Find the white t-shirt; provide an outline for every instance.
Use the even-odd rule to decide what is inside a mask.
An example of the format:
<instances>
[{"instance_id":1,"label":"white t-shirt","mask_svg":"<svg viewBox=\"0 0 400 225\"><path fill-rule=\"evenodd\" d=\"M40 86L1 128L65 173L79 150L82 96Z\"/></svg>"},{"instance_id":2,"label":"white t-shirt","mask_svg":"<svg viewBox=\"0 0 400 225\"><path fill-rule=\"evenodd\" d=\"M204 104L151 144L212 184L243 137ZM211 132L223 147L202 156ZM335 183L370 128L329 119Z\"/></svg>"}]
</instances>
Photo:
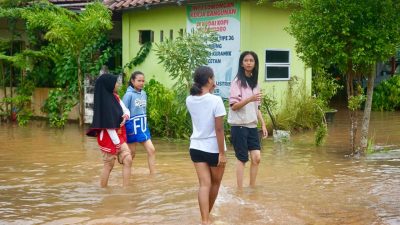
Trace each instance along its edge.
<instances>
[{"instance_id":1,"label":"white t-shirt","mask_svg":"<svg viewBox=\"0 0 400 225\"><path fill-rule=\"evenodd\" d=\"M201 96L193 96L191 95L186 98L186 105L191 116L192 120L193 132L190 138L190 148L191 148L211 153L219 153L218 145L216 136L215 127L215 117L226 116L226 111L221 97L208 93ZM224 148L226 149L226 145Z\"/></svg>"},{"instance_id":2,"label":"white t-shirt","mask_svg":"<svg viewBox=\"0 0 400 225\"><path fill-rule=\"evenodd\" d=\"M116 131L116 129L106 129L114 145L120 144L120 140ZM130 116L130 110L126 108L125 104L120 100L119 102L122 108L124 115L127 115L128 119ZM100 134L101 136L100 140L103 136L102 130Z\"/></svg>"}]
</instances>

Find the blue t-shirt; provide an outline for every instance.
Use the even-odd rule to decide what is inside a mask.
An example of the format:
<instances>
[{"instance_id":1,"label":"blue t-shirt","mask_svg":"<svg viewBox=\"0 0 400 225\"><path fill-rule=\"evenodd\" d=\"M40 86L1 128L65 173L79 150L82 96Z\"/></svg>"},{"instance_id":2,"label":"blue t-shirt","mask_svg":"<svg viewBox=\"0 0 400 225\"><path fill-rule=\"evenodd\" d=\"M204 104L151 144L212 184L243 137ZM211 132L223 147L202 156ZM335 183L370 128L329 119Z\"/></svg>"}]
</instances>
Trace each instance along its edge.
<instances>
[{"instance_id":1,"label":"blue t-shirt","mask_svg":"<svg viewBox=\"0 0 400 225\"><path fill-rule=\"evenodd\" d=\"M138 91L130 86L129 86L123 98L123 102L129 110L131 118L125 124L127 136L127 142L130 143L139 142L143 142L151 138L150 131L148 127L146 114L147 98L146 92L144 90Z\"/></svg>"},{"instance_id":2,"label":"blue t-shirt","mask_svg":"<svg viewBox=\"0 0 400 225\"><path fill-rule=\"evenodd\" d=\"M130 86L129 86L122 100L125 105L130 111L130 116L133 117L137 115L146 114L147 98L146 92L144 90L138 91L132 87Z\"/></svg>"}]
</instances>

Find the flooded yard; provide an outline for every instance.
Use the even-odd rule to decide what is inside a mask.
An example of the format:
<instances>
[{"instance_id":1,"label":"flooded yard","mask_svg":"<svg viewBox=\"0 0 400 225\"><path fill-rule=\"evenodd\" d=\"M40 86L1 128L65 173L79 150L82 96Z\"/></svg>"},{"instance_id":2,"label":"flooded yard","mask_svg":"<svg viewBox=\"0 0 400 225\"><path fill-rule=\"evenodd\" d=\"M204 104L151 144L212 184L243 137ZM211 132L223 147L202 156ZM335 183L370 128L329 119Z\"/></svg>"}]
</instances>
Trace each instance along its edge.
<instances>
[{"instance_id":1,"label":"flooded yard","mask_svg":"<svg viewBox=\"0 0 400 225\"><path fill-rule=\"evenodd\" d=\"M200 216L197 200L197 177L188 153L188 142L174 143L158 139L153 140L157 153L157 174L150 176L148 172L145 150L139 146L134 162L130 188L122 189L121 165L116 164L110 178L109 188L103 189L99 188L99 177L102 167L101 155L95 139L86 137L83 131L73 124L61 130L49 128L45 122L37 121L22 129L15 124L0 124L0 224L179 224L199 224ZM353 224L400 224L400 112L372 113L370 132L377 146L390 147L391 151L371 155L360 159L349 158L345 156L349 151L349 122L347 112L339 111L333 123L329 125L329 136L324 147L314 147L313 132L308 132L292 136L290 142L284 144L276 143L270 138L263 141L261 165L255 188L236 189L235 160L232 146L228 146L228 163L222 183L221 191L212 213L213 224ZM245 180L248 184L248 165L245 174Z\"/></svg>"}]
</instances>

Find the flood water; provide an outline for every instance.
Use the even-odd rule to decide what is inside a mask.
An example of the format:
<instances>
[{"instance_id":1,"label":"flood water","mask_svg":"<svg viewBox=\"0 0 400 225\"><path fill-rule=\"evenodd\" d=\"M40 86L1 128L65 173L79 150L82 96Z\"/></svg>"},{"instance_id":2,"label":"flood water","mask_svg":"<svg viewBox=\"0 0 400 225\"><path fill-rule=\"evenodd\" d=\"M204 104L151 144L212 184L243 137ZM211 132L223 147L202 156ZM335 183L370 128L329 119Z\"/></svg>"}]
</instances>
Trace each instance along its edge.
<instances>
[{"instance_id":1,"label":"flood water","mask_svg":"<svg viewBox=\"0 0 400 225\"><path fill-rule=\"evenodd\" d=\"M102 158L95 139L86 137L75 123L61 130L48 128L45 122L31 122L26 128L21 128L14 124L0 124L0 224L177 224L184 225L199 224L200 216L197 200L198 183L194 168L189 158L187 142L173 143L162 140L153 140L157 153L157 174L153 176L148 175L145 149L138 147L131 180L131 186L126 189L121 189L122 179L121 166L117 163L111 174L108 189L99 188L99 177L102 167ZM291 142L284 144L274 143L271 138L263 140L262 157L256 188L245 187L242 191L236 190L235 161L232 147L228 145L228 163L220 192L212 213L213 224L291 224L400 224L400 112L372 113L371 132L375 145L388 147L393 150L359 159L349 158L345 156L349 151L348 123L347 112L339 111L329 129L329 136L324 147L314 147L312 132L302 133L291 137ZM248 165L244 176L248 184Z\"/></svg>"}]
</instances>

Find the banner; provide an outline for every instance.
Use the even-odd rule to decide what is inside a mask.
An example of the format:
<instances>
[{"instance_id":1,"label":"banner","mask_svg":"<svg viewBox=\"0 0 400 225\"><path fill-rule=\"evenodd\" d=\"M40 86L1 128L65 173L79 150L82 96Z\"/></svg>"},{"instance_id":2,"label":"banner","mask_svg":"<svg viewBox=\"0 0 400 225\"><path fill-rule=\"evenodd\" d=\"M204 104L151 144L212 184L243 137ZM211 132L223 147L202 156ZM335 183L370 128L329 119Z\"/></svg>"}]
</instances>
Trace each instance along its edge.
<instances>
[{"instance_id":1,"label":"banner","mask_svg":"<svg viewBox=\"0 0 400 225\"><path fill-rule=\"evenodd\" d=\"M227 99L229 96L230 83L236 75L238 67L238 62L240 54L240 7L239 3L230 2L224 3L219 3L215 3L187 6L187 31L189 32L193 29L203 28L206 27L217 32L219 36L219 41L213 45L214 49L208 60L208 64L214 71L217 86L215 90L215 94Z\"/></svg>"}]
</instances>

